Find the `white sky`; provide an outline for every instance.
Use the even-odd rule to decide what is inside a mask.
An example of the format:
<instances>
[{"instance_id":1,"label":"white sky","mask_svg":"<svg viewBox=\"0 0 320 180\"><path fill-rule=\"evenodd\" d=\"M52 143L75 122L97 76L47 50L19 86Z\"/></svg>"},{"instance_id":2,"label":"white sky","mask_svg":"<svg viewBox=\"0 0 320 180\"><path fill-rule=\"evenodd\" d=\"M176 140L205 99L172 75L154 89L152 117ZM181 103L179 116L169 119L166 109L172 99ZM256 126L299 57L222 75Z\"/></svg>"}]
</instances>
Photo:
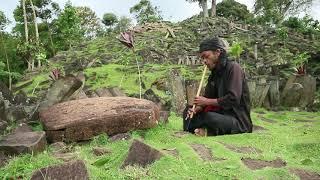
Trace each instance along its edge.
<instances>
[{"instance_id":1,"label":"white sky","mask_svg":"<svg viewBox=\"0 0 320 180\"><path fill-rule=\"evenodd\" d=\"M159 7L159 8L162 13L164 20L168 20L176 22L187 18L199 13L201 10L198 3L190 3L185 0L151 0L152 4ZM129 10L131 7L139 2L139 0L71 0L72 4L76 6L87 6L94 10L99 18L102 18L103 14L108 12L112 12L118 16L128 16L134 18L130 15ZM0 11L3 11L8 18L13 22L14 20L13 15L13 11L19 3L19 0L0 0ZM304 12L310 15L314 18L320 20L320 0L314 0L314 3L312 7L310 12ZM253 9L254 0L235 0L241 3L247 5L248 9L251 10ZM63 8L67 0L51 0L60 4L60 8ZM211 2L208 2L208 7L211 8ZM223 0L218 0L217 3L221 2Z\"/></svg>"}]
</instances>

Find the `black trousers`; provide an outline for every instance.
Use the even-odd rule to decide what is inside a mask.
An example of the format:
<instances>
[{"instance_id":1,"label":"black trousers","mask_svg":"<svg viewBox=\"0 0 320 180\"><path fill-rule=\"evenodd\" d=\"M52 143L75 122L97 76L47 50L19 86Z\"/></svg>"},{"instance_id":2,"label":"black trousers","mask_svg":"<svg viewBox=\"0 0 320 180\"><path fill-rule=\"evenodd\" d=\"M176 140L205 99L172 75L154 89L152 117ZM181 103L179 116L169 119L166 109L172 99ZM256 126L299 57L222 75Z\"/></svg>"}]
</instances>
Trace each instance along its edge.
<instances>
[{"instance_id":1,"label":"black trousers","mask_svg":"<svg viewBox=\"0 0 320 180\"><path fill-rule=\"evenodd\" d=\"M221 114L218 112L201 112L197 114L195 114L193 118L185 120L189 107L188 107L184 110L183 117L183 130L186 131L193 133L195 129L200 128L206 128L209 136L211 135L212 136L228 134L233 134L242 133L240 129L240 126L238 121L235 117Z\"/></svg>"}]
</instances>

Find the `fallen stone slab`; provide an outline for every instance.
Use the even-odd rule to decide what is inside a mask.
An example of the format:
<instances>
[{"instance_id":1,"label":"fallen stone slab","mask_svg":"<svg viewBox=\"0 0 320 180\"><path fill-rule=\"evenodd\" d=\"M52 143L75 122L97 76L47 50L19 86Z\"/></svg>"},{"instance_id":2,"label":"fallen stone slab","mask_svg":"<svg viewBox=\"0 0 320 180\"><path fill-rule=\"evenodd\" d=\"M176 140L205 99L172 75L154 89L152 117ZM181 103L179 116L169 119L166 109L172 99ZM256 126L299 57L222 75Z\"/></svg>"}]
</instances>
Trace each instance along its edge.
<instances>
[{"instance_id":1,"label":"fallen stone slab","mask_svg":"<svg viewBox=\"0 0 320 180\"><path fill-rule=\"evenodd\" d=\"M15 155L23 153L35 153L42 152L45 148L47 143L46 140L45 132L41 131L37 131L39 132L32 132L14 133L4 137L0 142L0 151L1 151L8 155Z\"/></svg>"},{"instance_id":2,"label":"fallen stone slab","mask_svg":"<svg viewBox=\"0 0 320 180\"><path fill-rule=\"evenodd\" d=\"M289 171L297 176L302 180L319 180L320 178L320 174L316 173L317 172L312 172L307 170L301 169L289 169Z\"/></svg>"},{"instance_id":3,"label":"fallen stone slab","mask_svg":"<svg viewBox=\"0 0 320 180\"><path fill-rule=\"evenodd\" d=\"M193 149L200 157L203 161L212 161L214 160L211 152L211 149L202 144L190 144L190 145Z\"/></svg>"},{"instance_id":4,"label":"fallen stone slab","mask_svg":"<svg viewBox=\"0 0 320 180\"><path fill-rule=\"evenodd\" d=\"M241 158L242 162L249 168L253 170L261 169L266 167L270 167L279 168L286 166L287 163L281 159L279 158L276 159L271 161L260 160L248 158Z\"/></svg>"},{"instance_id":5,"label":"fallen stone slab","mask_svg":"<svg viewBox=\"0 0 320 180\"><path fill-rule=\"evenodd\" d=\"M109 135L113 135L139 129L146 129L154 127L158 124L159 118L159 109L153 102L146 100L127 97L100 97L98 98L92 98L70 101L54 105L45 110L40 112L40 118L47 133L48 141L53 142L61 141L70 142L84 140L88 140L97 135L104 133Z\"/></svg>"},{"instance_id":6,"label":"fallen stone slab","mask_svg":"<svg viewBox=\"0 0 320 180\"><path fill-rule=\"evenodd\" d=\"M83 161L79 160L75 160L77 161L74 161L58 165L43 168L34 172L31 178L31 180L45 180L50 179L55 180L53 179L66 180L87 180L89 179L88 172L85 165Z\"/></svg>"},{"instance_id":7,"label":"fallen stone slab","mask_svg":"<svg viewBox=\"0 0 320 180\"><path fill-rule=\"evenodd\" d=\"M242 147L237 146L229 144L222 143L226 148L234 152L246 154L261 154L262 152L261 150L253 147L248 146Z\"/></svg>"},{"instance_id":8,"label":"fallen stone slab","mask_svg":"<svg viewBox=\"0 0 320 180\"><path fill-rule=\"evenodd\" d=\"M175 148L171 148L173 149L163 149L161 150L167 154L171 155L175 157L178 157L179 155L179 151Z\"/></svg>"},{"instance_id":9,"label":"fallen stone slab","mask_svg":"<svg viewBox=\"0 0 320 180\"><path fill-rule=\"evenodd\" d=\"M123 163L121 167L124 168L127 166L132 165L137 165L142 167L146 167L147 165L151 164L157 160L158 160L164 155L161 152L140 141L136 140L134 140L129 150L128 156L127 157Z\"/></svg>"}]
</instances>

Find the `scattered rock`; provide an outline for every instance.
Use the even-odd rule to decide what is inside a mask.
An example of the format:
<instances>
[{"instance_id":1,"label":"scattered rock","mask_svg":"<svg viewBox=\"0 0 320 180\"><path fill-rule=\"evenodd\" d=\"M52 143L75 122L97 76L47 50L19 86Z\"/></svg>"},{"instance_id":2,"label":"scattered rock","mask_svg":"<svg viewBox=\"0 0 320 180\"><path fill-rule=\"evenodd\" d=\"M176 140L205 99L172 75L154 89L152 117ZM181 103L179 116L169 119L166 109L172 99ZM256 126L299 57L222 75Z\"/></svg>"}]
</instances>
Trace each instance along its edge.
<instances>
[{"instance_id":1,"label":"scattered rock","mask_svg":"<svg viewBox=\"0 0 320 180\"><path fill-rule=\"evenodd\" d=\"M127 157L124 162L123 161L122 168L123 168L129 165L138 165L142 167L145 167L150 164L160 159L163 155L161 152L140 141L136 140L134 140L129 150L128 156Z\"/></svg>"},{"instance_id":2,"label":"scattered rock","mask_svg":"<svg viewBox=\"0 0 320 180\"><path fill-rule=\"evenodd\" d=\"M184 85L184 81L177 70L171 70L168 75L168 80L170 87L170 88L172 95L172 111L173 111L179 115L182 115L185 108L186 102L186 95Z\"/></svg>"},{"instance_id":3,"label":"scattered rock","mask_svg":"<svg viewBox=\"0 0 320 180\"><path fill-rule=\"evenodd\" d=\"M0 168L6 165L6 164L9 159L8 155L7 157L3 152L0 152Z\"/></svg>"},{"instance_id":4,"label":"scattered rock","mask_svg":"<svg viewBox=\"0 0 320 180\"><path fill-rule=\"evenodd\" d=\"M320 175L318 173L309 171L308 170L300 169L291 169L293 168L289 169L289 171L297 176L302 180L318 180L320 179Z\"/></svg>"},{"instance_id":5,"label":"scattered rock","mask_svg":"<svg viewBox=\"0 0 320 180\"><path fill-rule=\"evenodd\" d=\"M51 150L55 153L65 153L69 151L67 148L67 145L63 142L56 142L54 143L49 146Z\"/></svg>"},{"instance_id":6,"label":"scattered rock","mask_svg":"<svg viewBox=\"0 0 320 180\"><path fill-rule=\"evenodd\" d=\"M314 103L316 88L316 78L309 75L292 75L288 80L285 86L281 96L282 98L282 104L288 107L298 107L303 108L313 104Z\"/></svg>"},{"instance_id":7,"label":"scattered rock","mask_svg":"<svg viewBox=\"0 0 320 180\"><path fill-rule=\"evenodd\" d=\"M264 128L264 127L256 125L253 125L253 132L258 131L263 131L268 130Z\"/></svg>"},{"instance_id":8,"label":"scattered rock","mask_svg":"<svg viewBox=\"0 0 320 180\"><path fill-rule=\"evenodd\" d=\"M42 132L38 131L39 132L34 132L14 133L9 135L3 138L0 142L0 151L2 151L6 154L11 155L15 155L23 153L36 153L41 152L45 149L46 143L46 141L45 132L41 131Z\"/></svg>"},{"instance_id":9,"label":"scattered rock","mask_svg":"<svg viewBox=\"0 0 320 180\"><path fill-rule=\"evenodd\" d=\"M108 89L111 93L113 97L118 97L118 96L122 97L126 97L126 94L119 89L120 88L114 87L112 88L108 88Z\"/></svg>"},{"instance_id":10,"label":"scattered rock","mask_svg":"<svg viewBox=\"0 0 320 180\"><path fill-rule=\"evenodd\" d=\"M109 138L109 141L112 142L118 141L121 140L129 140L131 138L131 134L129 133L119 133L121 134L117 134Z\"/></svg>"},{"instance_id":11,"label":"scattered rock","mask_svg":"<svg viewBox=\"0 0 320 180\"><path fill-rule=\"evenodd\" d=\"M65 153L55 152L57 153L53 153L53 156L56 158L61 160L65 162L68 162L72 160L74 160L78 157L73 153Z\"/></svg>"},{"instance_id":12,"label":"scattered rock","mask_svg":"<svg viewBox=\"0 0 320 180\"><path fill-rule=\"evenodd\" d=\"M12 134L24 133L28 132L32 132L32 131L31 127L24 123L19 124L13 131Z\"/></svg>"},{"instance_id":13,"label":"scattered rock","mask_svg":"<svg viewBox=\"0 0 320 180\"><path fill-rule=\"evenodd\" d=\"M249 147L240 147L229 144L222 143L224 146L232 151L239 153L248 154L261 154L262 152L261 150L253 147L247 146Z\"/></svg>"},{"instance_id":14,"label":"scattered rock","mask_svg":"<svg viewBox=\"0 0 320 180\"><path fill-rule=\"evenodd\" d=\"M42 180L51 179L68 180L72 179L73 180L88 180L89 178L88 172L85 165L83 161L79 160L75 160L77 161L74 161L58 165L43 168L34 172L31 178L31 180Z\"/></svg>"},{"instance_id":15,"label":"scattered rock","mask_svg":"<svg viewBox=\"0 0 320 180\"><path fill-rule=\"evenodd\" d=\"M169 115L170 117L170 112L168 111L160 111L160 122L164 123L168 123Z\"/></svg>"},{"instance_id":16,"label":"scattered rock","mask_svg":"<svg viewBox=\"0 0 320 180\"><path fill-rule=\"evenodd\" d=\"M73 75L69 75L65 77L57 80L54 83L49 89L47 93L45 101L43 101L40 105L39 109L40 111L46 109L51 106L61 102L68 101L71 96L80 88L82 87L83 83L82 81Z\"/></svg>"},{"instance_id":17,"label":"scattered rock","mask_svg":"<svg viewBox=\"0 0 320 180\"><path fill-rule=\"evenodd\" d=\"M249 168L253 170L261 169L267 167L267 166L270 167L278 168L286 166L287 163L281 159L280 158L274 159L276 160L270 161L259 160L248 158L241 158L242 162Z\"/></svg>"},{"instance_id":18,"label":"scattered rock","mask_svg":"<svg viewBox=\"0 0 320 180\"><path fill-rule=\"evenodd\" d=\"M106 88L99 88L95 90L95 93L100 97L113 97L112 93Z\"/></svg>"},{"instance_id":19,"label":"scattered rock","mask_svg":"<svg viewBox=\"0 0 320 180\"><path fill-rule=\"evenodd\" d=\"M11 101L9 102L13 102L13 97L12 93L6 85L1 81L0 82L0 92L2 93L2 97L6 100Z\"/></svg>"},{"instance_id":20,"label":"scattered rock","mask_svg":"<svg viewBox=\"0 0 320 180\"><path fill-rule=\"evenodd\" d=\"M185 131L176 131L178 132L174 132L173 136L179 138L185 137L186 136L190 134L191 133L189 133Z\"/></svg>"},{"instance_id":21,"label":"scattered rock","mask_svg":"<svg viewBox=\"0 0 320 180\"><path fill-rule=\"evenodd\" d=\"M2 135L6 129L7 127L7 122L5 121L1 121L0 119L0 135Z\"/></svg>"},{"instance_id":22,"label":"scattered rock","mask_svg":"<svg viewBox=\"0 0 320 180\"><path fill-rule=\"evenodd\" d=\"M174 149L162 149L162 151L166 153L175 157L178 157L179 155L179 153L176 148L172 148Z\"/></svg>"},{"instance_id":23,"label":"scattered rock","mask_svg":"<svg viewBox=\"0 0 320 180\"><path fill-rule=\"evenodd\" d=\"M128 132L128 131L140 129L145 129L154 127L158 124L159 116L159 110L153 102L142 99L139 99L127 97L101 97L99 98L90 98L66 102L55 105L45 110L40 112L40 118L47 132L48 139L53 142L62 141L70 142L84 140L88 140L97 135L104 133L111 135ZM56 130L60 133L55 133Z\"/></svg>"},{"instance_id":24,"label":"scattered rock","mask_svg":"<svg viewBox=\"0 0 320 180\"><path fill-rule=\"evenodd\" d=\"M92 151L94 155L99 156L100 156L111 153L111 151L107 149L98 147L95 148L94 147Z\"/></svg>"},{"instance_id":25,"label":"scattered rock","mask_svg":"<svg viewBox=\"0 0 320 180\"><path fill-rule=\"evenodd\" d=\"M205 161L213 161L214 159L213 160L211 149L202 144L192 144L190 145L194 150L201 158L202 159Z\"/></svg>"}]
</instances>

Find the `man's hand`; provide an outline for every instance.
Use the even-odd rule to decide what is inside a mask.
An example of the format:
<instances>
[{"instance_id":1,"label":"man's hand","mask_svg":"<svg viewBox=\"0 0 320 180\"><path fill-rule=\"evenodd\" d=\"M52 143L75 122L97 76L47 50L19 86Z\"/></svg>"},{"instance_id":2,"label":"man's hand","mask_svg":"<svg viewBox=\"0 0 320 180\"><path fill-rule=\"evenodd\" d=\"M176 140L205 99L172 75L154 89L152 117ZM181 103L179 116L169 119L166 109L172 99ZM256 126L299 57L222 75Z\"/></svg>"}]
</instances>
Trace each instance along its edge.
<instances>
[{"instance_id":1,"label":"man's hand","mask_svg":"<svg viewBox=\"0 0 320 180\"><path fill-rule=\"evenodd\" d=\"M202 96L197 96L196 98L195 96L194 103L195 104L199 106L205 106L210 105L209 99Z\"/></svg>"},{"instance_id":2,"label":"man's hand","mask_svg":"<svg viewBox=\"0 0 320 180\"><path fill-rule=\"evenodd\" d=\"M186 118L187 120L191 115L193 112L193 116L194 115L202 111L203 111L203 107L199 106L196 106L194 110L194 112L192 108L192 107L188 109L187 115Z\"/></svg>"}]
</instances>

